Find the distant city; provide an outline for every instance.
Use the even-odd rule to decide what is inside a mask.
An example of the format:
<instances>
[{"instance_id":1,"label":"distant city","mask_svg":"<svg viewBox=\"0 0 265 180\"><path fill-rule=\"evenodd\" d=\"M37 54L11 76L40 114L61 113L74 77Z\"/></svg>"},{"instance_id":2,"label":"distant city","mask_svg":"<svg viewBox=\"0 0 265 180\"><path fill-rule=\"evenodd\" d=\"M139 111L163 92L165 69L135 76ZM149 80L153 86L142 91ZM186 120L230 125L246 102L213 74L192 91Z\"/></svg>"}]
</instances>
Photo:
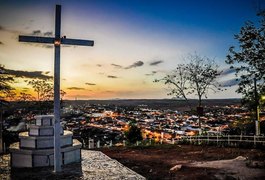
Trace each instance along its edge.
<instances>
[{"instance_id":1,"label":"distant city","mask_svg":"<svg viewBox=\"0 0 265 180\"><path fill-rule=\"evenodd\" d=\"M208 135L223 135L232 134L255 135L255 126L242 129L239 123L245 122L250 120L252 116L247 109L240 105L240 99L232 99L228 100L204 100L203 114L199 117L196 110L196 101L191 101L191 110L187 105L185 106L183 101L175 100L114 100L76 101L65 101L61 110L61 124L65 130L69 130L74 132L74 137L80 140L84 147L88 147L88 140L92 138L95 142L100 141L101 146L112 144L119 145L125 140L124 132L128 130L130 123L134 122L141 130L144 141L150 141L168 143L185 136L192 136L201 134ZM4 119L4 129L10 132L17 132L26 131L29 124L34 124L34 117L38 112L18 108L11 114ZM265 122L265 114L261 111L261 122ZM199 118L201 122L201 128L199 125Z\"/></svg>"}]
</instances>

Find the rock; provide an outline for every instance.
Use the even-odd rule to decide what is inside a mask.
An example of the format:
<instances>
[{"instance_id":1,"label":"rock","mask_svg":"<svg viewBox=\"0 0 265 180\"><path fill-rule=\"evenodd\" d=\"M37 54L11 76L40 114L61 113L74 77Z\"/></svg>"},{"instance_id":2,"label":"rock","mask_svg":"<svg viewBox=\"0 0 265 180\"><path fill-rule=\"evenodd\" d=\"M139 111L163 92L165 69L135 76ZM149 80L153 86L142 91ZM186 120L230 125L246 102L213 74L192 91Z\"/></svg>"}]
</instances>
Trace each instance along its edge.
<instances>
[{"instance_id":1,"label":"rock","mask_svg":"<svg viewBox=\"0 0 265 180\"><path fill-rule=\"evenodd\" d=\"M239 157L235 158L235 160L242 160L242 161L247 159L248 158L241 156L237 156Z\"/></svg>"},{"instance_id":2,"label":"rock","mask_svg":"<svg viewBox=\"0 0 265 180\"><path fill-rule=\"evenodd\" d=\"M176 165L170 169L170 172L177 171L179 171L182 167L182 165Z\"/></svg>"}]
</instances>

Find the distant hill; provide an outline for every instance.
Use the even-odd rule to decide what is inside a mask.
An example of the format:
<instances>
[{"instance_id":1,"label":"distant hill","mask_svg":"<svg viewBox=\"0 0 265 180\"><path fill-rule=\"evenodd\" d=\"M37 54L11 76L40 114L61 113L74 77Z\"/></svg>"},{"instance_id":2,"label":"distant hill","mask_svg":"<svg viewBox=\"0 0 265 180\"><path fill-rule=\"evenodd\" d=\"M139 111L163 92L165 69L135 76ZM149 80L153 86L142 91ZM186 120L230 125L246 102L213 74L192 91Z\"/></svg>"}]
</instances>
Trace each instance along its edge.
<instances>
[{"instance_id":1,"label":"distant hill","mask_svg":"<svg viewBox=\"0 0 265 180\"><path fill-rule=\"evenodd\" d=\"M147 107L155 109L164 109L181 110L185 110L189 108L184 100L170 99L115 99L113 100L64 100L65 104L77 105L81 105L85 103L94 104L100 104L105 105L110 104L120 106L132 106L147 105ZM241 99L207 99L202 101L203 106L207 106L209 107L213 106L217 106L236 105L241 104ZM190 100L190 103L193 108L197 107L198 101L196 100Z\"/></svg>"}]
</instances>

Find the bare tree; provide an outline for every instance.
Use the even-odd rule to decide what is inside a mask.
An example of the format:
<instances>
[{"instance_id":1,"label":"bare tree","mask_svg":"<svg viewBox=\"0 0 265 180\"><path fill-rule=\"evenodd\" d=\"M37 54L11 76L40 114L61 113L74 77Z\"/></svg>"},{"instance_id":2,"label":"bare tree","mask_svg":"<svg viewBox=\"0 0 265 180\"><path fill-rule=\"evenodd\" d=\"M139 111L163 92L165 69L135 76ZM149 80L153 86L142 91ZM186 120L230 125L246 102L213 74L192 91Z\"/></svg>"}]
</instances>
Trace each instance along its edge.
<instances>
[{"instance_id":1,"label":"bare tree","mask_svg":"<svg viewBox=\"0 0 265 180\"><path fill-rule=\"evenodd\" d=\"M168 85L168 88L170 89L170 93L169 91L168 95L176 97L182 99L184 99L187 103L190 106L187 95L191 94L191 92L189 88L188 75L186 69L186 65L184 64L178 64L175 70L173 70L171 74L167 75L161 79L157 79L153 82L164 82L165 85Z\"/></svg>"},{"instance_id":2,"label":"bare tree","mask_svg":"<svg viewBox=\"0 0 265 180\"><path fill-rule=\"evenodd\" d=\"M215 92L215 93L221 90L220 85L216 80L216 79L220 74L221 73L218 69L218 65L212 60L207 57L202 57L196 54L195 55L191 55L187 57L190 62L185 67L186 72L188 75L189 86L190 90L189 93L191 94L195 94L198 98L198 106L201 107L202 103L202 99L203 97L207 98L207 97L209 90Z\"/></svg>"},{"instance_id":3,"label":"bare tree","mask_svg":"<svg viewBox=\"0 0 265 180\"><path fill-rule=\"evenodd\" d=\"M202 107L202 98L207 98L209 91L217 92L221 90L220 86L216 79L220 74L221 72L218 71L218 66L213 60L206 57L202 57L196 54L190 55L185 58L185 61L189 63L185 64L179 64L175 70L169 75L167 75L161 79L154 81L158 82L162 81L165 84L170 86L170 91L169 95L173 95L179 98L183 98L188 102L190 95L194 95L198 97L198 107ZM200 119L199 124L200 126Z\"/></svg>"}]
</instances>

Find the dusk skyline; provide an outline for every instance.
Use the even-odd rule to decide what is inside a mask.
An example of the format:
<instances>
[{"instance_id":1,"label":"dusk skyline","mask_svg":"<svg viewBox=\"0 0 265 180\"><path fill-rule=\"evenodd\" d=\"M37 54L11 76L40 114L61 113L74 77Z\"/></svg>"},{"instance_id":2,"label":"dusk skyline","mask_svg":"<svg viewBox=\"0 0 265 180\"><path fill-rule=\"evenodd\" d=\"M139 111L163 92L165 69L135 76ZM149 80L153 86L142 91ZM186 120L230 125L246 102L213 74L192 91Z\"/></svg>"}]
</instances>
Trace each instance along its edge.
<instances>
[{"instance_id":1,"label":"dusk skyline","mask_svg":"<svg viewBox=\"0 0 265 180\"><path fill-rule=\"evenodd\" d=\"M264 1L243 0L193 1L113 1L30 1L0 1L0 64L4 65L8 72L18 76L14 86L19 92L31 87L24 80L38 77L44 79L53 77L54 50L52 45L31 44L18 42L18 35L54 36L54 10L56 4L62 4L62 34L70 38L95 40L95 47L84 47L70 46L62 47L61 54L61 88L67 93L65 99L104 99L123 98L127 99L136 98L168 98L166 86L161 83L154 83L153 81L164 76L181 63L185 63L182 58L194 53L214 59L223 73L218 80L228 89L224 92L210 93L208 98L237 98L242 96L234 92L237 87L233 82L235 77L229 69L229 65L225 64L225 60L229 47L238 43L233 38L248 19L255 22L259 19L256 15L258 7L264 7Z\"/></svg>"}]
</instances>

